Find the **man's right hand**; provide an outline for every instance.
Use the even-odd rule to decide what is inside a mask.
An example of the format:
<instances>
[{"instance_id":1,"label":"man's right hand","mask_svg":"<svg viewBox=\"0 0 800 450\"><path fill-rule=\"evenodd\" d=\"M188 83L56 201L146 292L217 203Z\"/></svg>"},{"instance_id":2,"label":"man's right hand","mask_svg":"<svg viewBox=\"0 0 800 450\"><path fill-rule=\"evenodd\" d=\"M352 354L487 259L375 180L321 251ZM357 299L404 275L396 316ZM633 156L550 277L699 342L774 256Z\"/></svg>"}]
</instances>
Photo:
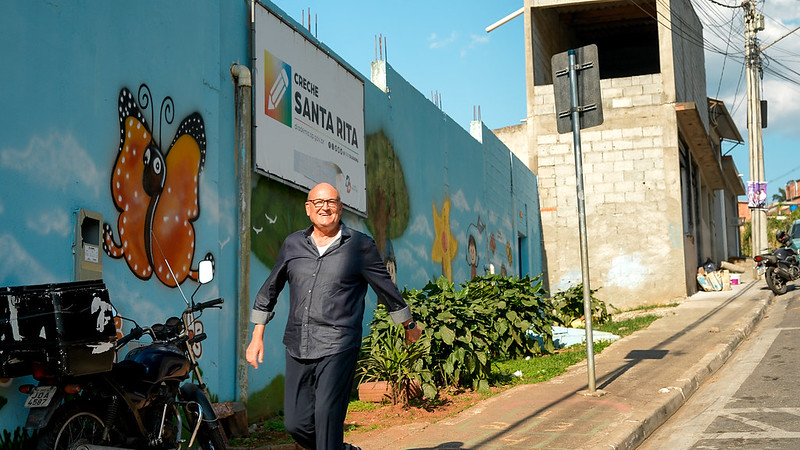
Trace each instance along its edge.
<instances>
[{"instance_id":1,"label":"man's right hand","mask_svg":"<svg viewBox=\"0 0 800 450\"><path fill-rule=\"evenodd\" d=\"M256 369L258 369L258 364L263 363L263 354L264 350L263 339L264 324L256 324L253 331L253 335L251 341L246 350L246 359L248 363Z\"/></svg>"}]
</instances>

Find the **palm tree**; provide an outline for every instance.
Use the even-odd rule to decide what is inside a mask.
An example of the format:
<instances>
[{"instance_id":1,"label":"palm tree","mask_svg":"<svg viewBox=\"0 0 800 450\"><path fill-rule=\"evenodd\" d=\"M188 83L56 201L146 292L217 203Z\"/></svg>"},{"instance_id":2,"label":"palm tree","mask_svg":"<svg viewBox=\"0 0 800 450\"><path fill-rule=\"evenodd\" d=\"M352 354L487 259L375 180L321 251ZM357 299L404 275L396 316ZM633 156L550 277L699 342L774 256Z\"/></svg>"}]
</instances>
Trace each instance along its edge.
<instances>
[{"instance_id":1,"label":"palm tree","mask_svg":"<svg viewBox=\"0 0 800 450\"><path fill-rule=\"evenodd\" d=\"M784 188L778 188L778 194L774 194L772 197L773 202L782 203L786 201L786 192Z\"/></svg>"}]
</instances>

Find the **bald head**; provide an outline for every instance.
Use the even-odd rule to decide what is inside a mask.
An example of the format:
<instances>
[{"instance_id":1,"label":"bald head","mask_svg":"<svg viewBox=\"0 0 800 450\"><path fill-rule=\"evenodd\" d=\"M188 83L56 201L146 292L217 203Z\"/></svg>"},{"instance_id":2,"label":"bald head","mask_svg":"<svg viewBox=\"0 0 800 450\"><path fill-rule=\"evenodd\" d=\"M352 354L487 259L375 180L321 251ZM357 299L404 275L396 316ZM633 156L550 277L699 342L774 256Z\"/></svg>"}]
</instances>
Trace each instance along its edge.
<instances>
[{"instance_id":1,"label":"bald head","mask_svg":"<svg viewBox=\"0 0 800 450\"><path fill-rule=\"evenodd\" d=\"M310 190L308 195L307 200L311 200L321 198L327 199L332 198L338 199L339 195L338 190L328 183L319 183Z\"/></svg>"}]
</instances>

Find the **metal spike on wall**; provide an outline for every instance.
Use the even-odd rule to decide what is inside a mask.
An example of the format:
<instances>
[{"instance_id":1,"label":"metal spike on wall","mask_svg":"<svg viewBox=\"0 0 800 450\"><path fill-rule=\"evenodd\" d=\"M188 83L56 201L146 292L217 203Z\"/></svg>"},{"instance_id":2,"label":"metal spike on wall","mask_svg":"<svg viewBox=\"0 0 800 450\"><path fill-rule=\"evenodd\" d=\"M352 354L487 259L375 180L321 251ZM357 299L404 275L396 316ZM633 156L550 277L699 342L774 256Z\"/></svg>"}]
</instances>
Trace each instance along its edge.
<instances>
[{"instance_id":1,"label":"metal spike on wall","mask_svg":"<svg viewBox=\"0 0 800 450\"><path fill-rule=\"evenodd\" d=\"M374 36L375 42L375 60L380 61L385 60L388 53L386 47L387 38L380 34Z\"/></svg>"},{"instance_id":2,"label":"metal spike on wall","mask_svg":"<svg viewBox=\"0 0 800 450\"><path fill-rule=\"evenodd\" d=\"M442 109L442 105L441 94L438 90L433 90L435 91L431 91L431 100L434 104L434 105L440 109Z\"/></svg>"}]
</instances>

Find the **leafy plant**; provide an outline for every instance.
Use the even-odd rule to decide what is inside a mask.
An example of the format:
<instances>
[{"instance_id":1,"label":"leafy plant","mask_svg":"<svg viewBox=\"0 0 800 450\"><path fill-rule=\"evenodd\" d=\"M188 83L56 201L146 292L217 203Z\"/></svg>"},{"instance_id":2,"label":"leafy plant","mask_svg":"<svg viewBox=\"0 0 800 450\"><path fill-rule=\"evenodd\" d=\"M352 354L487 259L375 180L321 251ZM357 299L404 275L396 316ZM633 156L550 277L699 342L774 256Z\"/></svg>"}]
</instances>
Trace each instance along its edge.
<instances>
[{"instance_id":1,"label":"leafy plant","mask_svg":"<svg viewBox=\"0 0 800 450\"><path fill-rule=\"evenodd\" d=\"M553 350L551 326L554 320L551 303L543 296L541 280L527 277L520 279L503 277L495 274L475 278L463 285L461 290L456 291L453 284L444 277L429 283L421 290L404 290L403 294L430 340L430 352L425 358L425 367L430 371L437 386L469 386L480 392L488 392L492 360L510 358ZM544 349L537 340L527 338L528 329L543 337Z\"/></svg>"},{"instance_id":2,"label":"leafy plant","mask_svg":"<svg viewBox=\"0 0 800 450\"><path fill-rule=\"evenodd\" d=\"M402 325L392 323L384 305L379 305L370 324L371 330L370 334L364 338L357 371L361 376L360 381L388 381L391 386L390 395L393 404L406 403L412 397L411 393L414 386L421 386L425 395L432 398L436 396L436 389L432 382L431 373L424 367L424 359L430 351L430 336L424 336L418 341L409 345L405 345L405 332Z\"/></svg>"},{"instance_id":3,"label":"leafy plant","mask_svg":"<svg viewBox=\"0 0 800 450\"><path fill-rule=\"evenodd\" d=\"M557 292L552 296L552 301L554 309L554 313L558 324L565 326L569 326L577 320L584 319L584 303L583 284L581 283L564 290ZM599 324L605 323L611 319L611 315L609 314L605 303L593 296L597 289L591 289L590 294L592 309L592 322Z\"/></svg>"},{"instance_id":4,"label":"leafy plant","mask_svg":"<svg viewBox=\"0 0 800 450\"><path fill-rule=\"evenodd\" d=\"M2 434L0 437L0 450L23 450L33 448L37 440L37 433L35 432L29 435L27 430L17 426L12 435L8 430L3 430Z\"/></svg>"}]
</instances>

